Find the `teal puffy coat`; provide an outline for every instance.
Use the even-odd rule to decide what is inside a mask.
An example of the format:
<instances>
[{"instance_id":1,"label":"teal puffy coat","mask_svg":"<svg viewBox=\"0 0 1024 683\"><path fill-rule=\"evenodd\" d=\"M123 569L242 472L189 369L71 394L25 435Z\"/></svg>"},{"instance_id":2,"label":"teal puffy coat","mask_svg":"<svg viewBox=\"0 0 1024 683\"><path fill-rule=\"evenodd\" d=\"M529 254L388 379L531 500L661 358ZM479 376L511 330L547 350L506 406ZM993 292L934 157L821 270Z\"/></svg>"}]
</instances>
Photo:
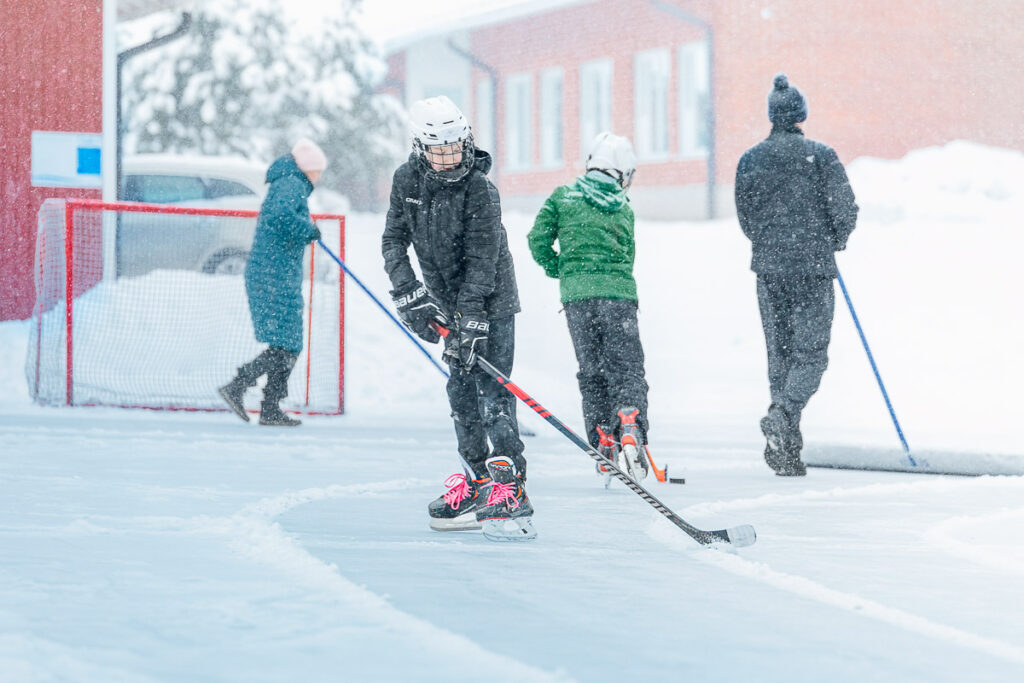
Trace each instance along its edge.
<instances>
[{"instance_id":1,"label":"teal puffy coat","mask_svg":"<svg viewBox=\"0 0 1024 683\"><path fill-rule=\"evenodd\" d=\"M301 290L305 247L320 237L320 232L310 217L308 199L314 186L297 165L292 155L288 154L275 160L269 168L266 179L270 186L257 220L253 243L245 273L245 283L256 340L298 354L303 349L303 330L302 313L304 304Z\"/></svg>"}]
</instances>

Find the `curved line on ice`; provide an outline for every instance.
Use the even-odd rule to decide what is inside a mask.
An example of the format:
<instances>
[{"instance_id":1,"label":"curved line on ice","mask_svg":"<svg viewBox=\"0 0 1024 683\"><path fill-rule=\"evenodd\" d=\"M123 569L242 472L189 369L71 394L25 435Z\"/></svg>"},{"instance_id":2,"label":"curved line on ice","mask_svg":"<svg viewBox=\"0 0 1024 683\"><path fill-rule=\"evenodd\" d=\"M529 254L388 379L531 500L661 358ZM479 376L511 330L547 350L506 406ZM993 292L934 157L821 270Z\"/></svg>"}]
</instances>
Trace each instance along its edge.
<instances>
[{"instance_id":1,"label":"curved line on ice","mask_svg":"<svg viewBox=\"0 0 1024 683\"><path fill-rule=\"evenodd\" d=\"M925 538L942 550L960 558L1013 574L1024 575L1024 523L1024 508L1014 508L983 515L959 516L950 518L927 529L924 534ZM994 537L998 534L998 539L989 544L984 542L985 532ZM1006 529L1016 532L1017 536L1008 540ZM973 535L972 541L967 542L960 540L965 535Z\"/></svg>"},{"instance_id":2,"label":"curved line on ice","mask_svg":"<svg viewBox=\"0 0 1024 683\"><path fill-rule=\"evenodd\" d=\"M662 543L687 552L687 556L717 567L735 575L754 580L801 597L842 609L916 633L946 641L1018 663L1024 663L1024 649L1001 641L935 622L923 617L864 598L856 594L836 590L806 578L774 570L767 564L742 558L731 549L717 550L694 546L691 540L680 535L677 529L664 519L658 519L647 530L648 535ZM763 496L769 499L789 499L806 497L801 495L788 496ZM868 490L876 487L860 487Z\"/></svg>"},{"instance_id":3,"label":"curved line on ice","mask_svg":"<svg viewBox=\"0 0 1024 683\"><path fill-rule=\"evenodd\" d=\"M402 611L382 597L344 577L336 565L323 562L286 534L273 519L287 511L301 505L328 499L382 494L436 483L414 478L364 484L340 485L289 492L261 500L247 506L227 520L234 547L244 554L263 564L275 567L297 577L306 584L326 591L339 600L356 607L362 615L371 617L390 628L432 648L448 650L453 662L475 661L474 665L490 672L488 676L495 680L565 681L570 679L564 675L550 673L486 649L469 639Z\"/></svg>"},{"instance_id":4,"label":"curved line on ice","mask_svg":"<svg viewBox=\"0 0 1024 683\"><path fill-rule=\"evenodd\" d=\"M750 498L739 498L730 500L699 503L687 507L680 513L684 518L699 517L730 511L762 508L767 505L786 504L798 501L811 501L826 500L846 497L873 496L882 496L890 498L907 493L925 491L942 493L940 492L962 491L966 488L979 488L984 490L1008 487L1018 487L1024 493L1024 477L983 476L975 478L930 478L926 480L888 484L875 484L853 487L840 487L824 490L808 490L797 493L786 494L772 493Z\"/></svg>"}]
</instances>

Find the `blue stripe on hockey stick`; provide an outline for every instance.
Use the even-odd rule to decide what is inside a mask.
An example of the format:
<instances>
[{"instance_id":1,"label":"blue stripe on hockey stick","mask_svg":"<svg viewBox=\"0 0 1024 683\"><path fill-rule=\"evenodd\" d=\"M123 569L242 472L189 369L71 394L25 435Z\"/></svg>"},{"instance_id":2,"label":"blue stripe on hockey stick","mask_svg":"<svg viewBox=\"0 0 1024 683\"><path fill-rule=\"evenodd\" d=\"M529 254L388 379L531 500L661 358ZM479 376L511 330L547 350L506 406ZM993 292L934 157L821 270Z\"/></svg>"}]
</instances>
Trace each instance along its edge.
<instances>
[{"instance_id":1,"label":"blue stripe on hockey stick","mask_svg":"<svg viewBox=\"0 0 1024 683\"><path fill-rule=\"evenodd\" d=\"M327 247L322 241L318 239L317 243L339 266L377 305L431 362L447 379L450 374L439 363L422 345L410 332L402 322L398 320L364 284L358 277L354 275L344 262Z\"/></svg>"},{"instance_id":2,"label":"blue stripe on hockey stick","mask_svg":"<svg viewBox=\"0 0 1024 683\"><path fill-rule=\"evenodd\" d=\"M908 445L883 382L855 310L841 274L837 271L838 281L871 366L889 412L897 433L911 465L916 467L917 463L912 456Z\"/></svg>"}]
</instances>

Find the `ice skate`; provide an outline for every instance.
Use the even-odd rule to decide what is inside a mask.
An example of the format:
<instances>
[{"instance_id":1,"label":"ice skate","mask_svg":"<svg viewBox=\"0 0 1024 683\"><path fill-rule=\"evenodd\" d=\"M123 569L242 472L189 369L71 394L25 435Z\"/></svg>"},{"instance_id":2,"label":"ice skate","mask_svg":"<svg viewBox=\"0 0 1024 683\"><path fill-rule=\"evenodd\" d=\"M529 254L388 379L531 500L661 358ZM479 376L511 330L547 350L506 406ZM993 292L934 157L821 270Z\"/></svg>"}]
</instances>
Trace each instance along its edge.
<instances>
[{"instance_id":1,"label":"ice skate","mask_svg":"<svg viewBox=\"0 0 1024 683\"><path fill-rule=\"evenodd\" d=\"M611 429L605 425L599 425L595 427L599 441L596 450L611 462L616 463L618 456L619 444L615 440L611 433ZM595 464L598 475L602 477L605 488L609 488L612 475L612 469L599 462Z\"/></svg>"},{"instance_id":2,"label":"ice skate","mask_svg":"<svg viewBox=\"0 0 1024 683\"><path fill-rule=\"evenodd\" d=\"M481 498L481 491L486 492L490 479L486 477L479 479L470 479L463 473L455 473L444 481L449 490L429 504L430 528L437 531L481 530L481 523L477 521L476 514Z\"/></svg>"},{"instance_id":3,"label":"ice skate","mask_svg":"<svg viewBox=\"0 0 1024 683\"><path fill-rule=\"evenodd\" d=\"M481 524L484 536L492 541L520 541L531 540L537 536L531 520L533 508L527 496L522 479L512 459L501 456L495 456L486 460L486 466L491 478L491 485L486 489L487 499L476 511L476 518Z\"/></svg>"},{"instance_id":4,"label":"ice skate","mask_svg":"<svg viewBox=\"0 0 1024 683\"><path fill-rule=\"evenodd\" d=\"M619 455L620 468L636 481L644 480L647 476L649 468L648 457L644 448L645 444L642 432L636 421L640 410L633 408L624 408L618 412L620 422L619 433L620 450Z\"/></svg>"}]
</instances>

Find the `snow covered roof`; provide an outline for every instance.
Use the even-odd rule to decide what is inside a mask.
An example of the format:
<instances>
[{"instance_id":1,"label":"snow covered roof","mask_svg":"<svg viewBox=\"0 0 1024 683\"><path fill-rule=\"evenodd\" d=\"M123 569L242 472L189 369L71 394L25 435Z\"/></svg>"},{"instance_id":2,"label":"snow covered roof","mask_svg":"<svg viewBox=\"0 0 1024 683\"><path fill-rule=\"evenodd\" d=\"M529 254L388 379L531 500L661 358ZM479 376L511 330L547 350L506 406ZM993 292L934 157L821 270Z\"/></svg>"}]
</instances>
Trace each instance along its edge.
<instances>
[{"instance_id":1,"label":"snow covered roof","mask_svg":"<svg viewBox=\"0 0 1024 683\"><path fill-rule=\"evenodd\" d=\"M512 20L547 13L569 6L598 2L596 0L482 0L470 6L454 9L429 21L421 21L410 23L407 29L396 31L394 35L380 41L382 49L385 55L399 51L419 41L456 32L476 29Z\"/></svg>"},{"instance_id":2,"label":"snow covered roof","mask_svg":"<svg viewBox=\"0 0 1024 683\"><path fill-rule=\"evenodd\" d=\"M117 5L118 21L125 21L142 17L159 11L187 9L191 3L187 0L118 0Z\"/></svg>"}]
</instances>

